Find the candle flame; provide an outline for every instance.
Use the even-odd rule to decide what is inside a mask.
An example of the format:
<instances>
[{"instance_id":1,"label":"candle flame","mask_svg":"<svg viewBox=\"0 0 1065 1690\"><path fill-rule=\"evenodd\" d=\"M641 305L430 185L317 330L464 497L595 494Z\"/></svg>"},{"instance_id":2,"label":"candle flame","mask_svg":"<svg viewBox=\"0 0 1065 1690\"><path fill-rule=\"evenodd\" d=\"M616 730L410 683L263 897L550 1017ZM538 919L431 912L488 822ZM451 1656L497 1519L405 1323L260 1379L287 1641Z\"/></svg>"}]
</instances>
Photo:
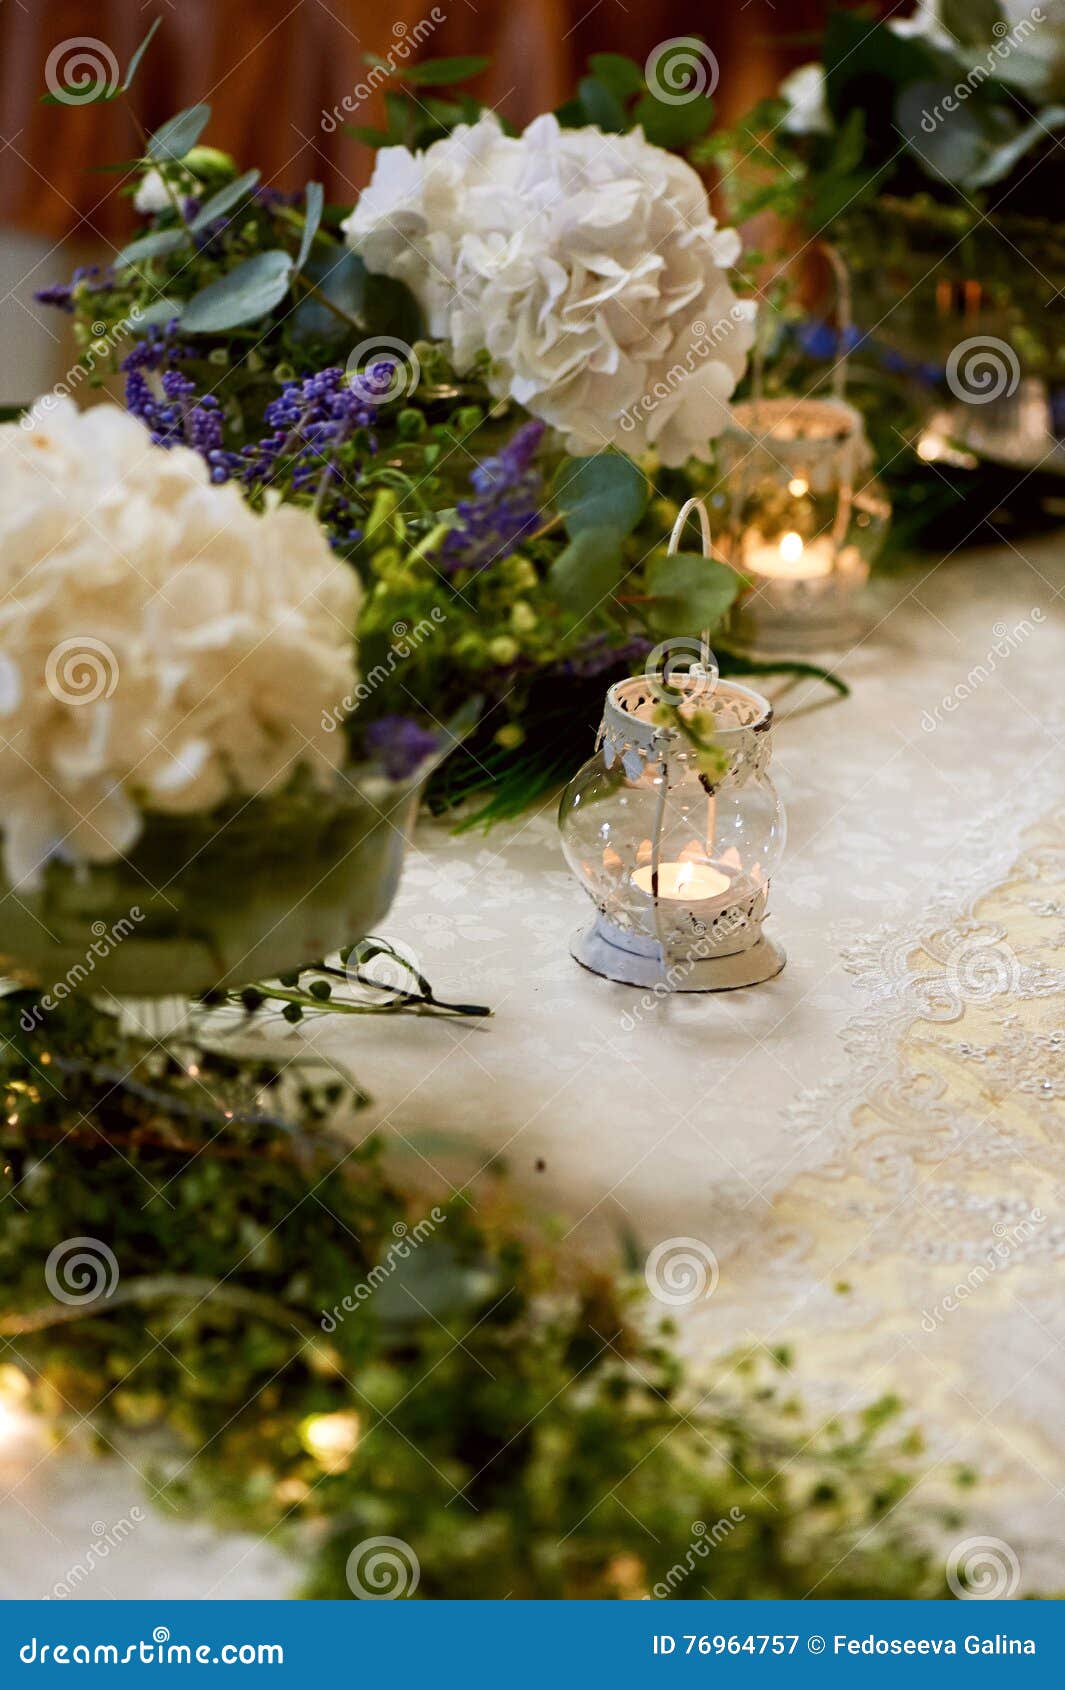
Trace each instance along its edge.
<instances>
[{"instance_id":1,"label":"candle flame","mask_svg":"<svg viewBox=\"0 0 1065 1690\"><path fill-rule=\"evenodd\" d=\"M785 562L791 564L797 563L801 558L805 549L802 538L797 532L789 531L784 534L780 540L779 549L781 559Z\"/></svg>"}]
</instances>

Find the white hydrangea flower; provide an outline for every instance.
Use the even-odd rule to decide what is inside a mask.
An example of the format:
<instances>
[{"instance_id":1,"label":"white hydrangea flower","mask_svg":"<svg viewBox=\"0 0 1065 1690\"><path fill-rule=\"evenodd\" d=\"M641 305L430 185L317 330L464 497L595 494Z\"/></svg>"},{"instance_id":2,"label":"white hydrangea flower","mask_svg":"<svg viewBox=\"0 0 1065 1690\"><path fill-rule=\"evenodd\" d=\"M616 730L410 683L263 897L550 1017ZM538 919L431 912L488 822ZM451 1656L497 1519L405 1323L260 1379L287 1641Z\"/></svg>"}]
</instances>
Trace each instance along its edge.
<instances>
[{"instance_id":1,"label":"white hydrangea flower","mask_svg":"<svg viewBox=\"0 0 1065 1690\"><path fill-rule=\"evenodd\" d=\"M741 252L738 234L715 224L702 180L683 160L647 142L641 131L611 136L593 128L561 129L553 115L539 118L518 138L507 137L492 113L415 154L394 147L380 151L373 179L344 225L349 243L372 269L405 281L423 305L431 335L446 344L460 374L485 350L493 361L488 385L497 397L510 397L562 432L570 452L595 452L615 443L634 453L653 446L668 466L709 456L709 443L728 420L728 404L753 339L754 304L737 299L726 274Z\"/></svg>"},{"instance_id":2,"label":"white hydrangea flower","mask_svg":"<svg viewBox=\"0 0 1065 1690\"><path fill-rule=\"evenodd\" d=\"M68 398L40 400L23 423L0 426L0 823L5 873L14 885L37 886L48 858L103 862L130 850L141 830L144 811L205 812L227 797L277 790L302 766L325 779L341 760L343 735L324 731L322 717L355 689L354 637L360 590L351 566L335 558L309 512L280 504L258 515L233 485L212 486L203 460L189 449L156 447L142 423L114 404L80 412Z\"/></svg>"}]
</instances>

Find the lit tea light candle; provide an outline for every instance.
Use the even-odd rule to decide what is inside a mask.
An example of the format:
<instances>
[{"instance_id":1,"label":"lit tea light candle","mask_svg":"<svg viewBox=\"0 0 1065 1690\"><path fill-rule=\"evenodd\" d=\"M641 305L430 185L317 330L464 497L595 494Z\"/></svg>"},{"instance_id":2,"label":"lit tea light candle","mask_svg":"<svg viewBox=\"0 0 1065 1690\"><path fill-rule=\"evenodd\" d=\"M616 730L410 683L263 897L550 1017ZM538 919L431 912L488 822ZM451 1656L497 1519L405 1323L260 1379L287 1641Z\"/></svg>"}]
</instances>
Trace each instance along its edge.
<instances>
[{"instance_id":1,"label":"lit tea light candle","mask_svg":"<svg viewBox=\"0 0 1065 1690\"><path fill-rule=\"evenodd\" d=\"M693 903L717 897L730 890L731 878L708 864L685 861L660 863L658 870L658 897ZM636 869L632 876L633 883L642 891L649 895L653 894L652 878L654 869L648 864Z\"/></svg>"},{"instance_id":2,"label":"lit tea light candle","mask_svg":"<svg viewBox=\"0 0 1065 1690\"><path fill-rule=\"evenodd\" d=\"M788 531L781 536L778 542L766 542L760 534L754 533L750 536L744 554L745 567L754 573L767 577L793 579L811 579L826 576L832 572L837 557L831 538L825 536L806 543L796 531Z\"/></svg>"}]
</instances>

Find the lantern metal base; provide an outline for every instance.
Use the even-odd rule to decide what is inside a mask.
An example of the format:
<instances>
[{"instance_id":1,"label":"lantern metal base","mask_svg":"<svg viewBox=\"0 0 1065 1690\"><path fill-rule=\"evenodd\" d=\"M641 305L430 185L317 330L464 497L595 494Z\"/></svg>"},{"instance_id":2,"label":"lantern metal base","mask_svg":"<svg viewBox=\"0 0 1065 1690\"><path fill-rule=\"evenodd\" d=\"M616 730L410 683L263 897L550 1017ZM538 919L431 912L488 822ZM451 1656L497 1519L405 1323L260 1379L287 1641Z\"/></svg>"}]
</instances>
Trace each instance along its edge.
<instances>
[{"instance_id":1,"label":"lantern metal base","mask_svg":"<svg viewBox=\"0 0 1065 1690\"><path fill-rule=\"evenodd\" d=\"M733 990L765 982L779 974L785 966L786 954L782 948L763 935L749 948L726 955L686 959L669 971L664 968L660 949L656 945L649 955L624 948L608 939L601 919L590 926L578 930L571 939L570 953L582 967L613 982L640 987L664 987L670 991L696 993Z\"/></svg>"}]
</instances>

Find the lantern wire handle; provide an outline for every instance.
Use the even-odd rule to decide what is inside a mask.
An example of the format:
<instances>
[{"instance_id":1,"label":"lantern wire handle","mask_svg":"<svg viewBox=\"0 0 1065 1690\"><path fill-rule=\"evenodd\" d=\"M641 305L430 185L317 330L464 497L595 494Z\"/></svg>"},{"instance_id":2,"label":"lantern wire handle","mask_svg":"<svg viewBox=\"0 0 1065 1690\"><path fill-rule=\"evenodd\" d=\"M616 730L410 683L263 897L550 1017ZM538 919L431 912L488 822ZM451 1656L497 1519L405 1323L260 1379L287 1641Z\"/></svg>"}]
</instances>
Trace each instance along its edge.
<instances>
[{"instance_id":1,"label":"lantern wire handle","mask_svg":"<svg viewBox=\"0 0 1065 1690\"><path fill-rule=\"evenodd\" d=\"M703 499L692 497L685 502L680 509L672 529L666 554L672 556L677 554L684 528L690 516L696 514L699 524L702 555L708 558L712 555L712 538L709 514ZM700 631L700 672L709 678L711 689L716 684L719 671L709 644L709 628Z\"/></svg>"},{"instance_id":2,"label":"lantern wire handle","mask_svg":"<svg viewBox=\"0 0 1065 1690\"><path fill-rule=\"evenodd\" d=\"M669 943L659 890L659 879L662 837L669 787L669 735L662 735L659 765L659 786L651 843L651 891L655 925L667 985L671 992L674 988ZM698 520L703 557L711 557L712 538L709 514L703 500L692 496L682 505L673 526L667 548L667 555L677 555L685 526L691 516ZM719 677L719 668L709 643L709 628L700 631L700 661L689 671L705 683L707 691L714 691Z\"/></svg>"},{"instance_id":3,"label":"lantern wire handle","mask_svg":"<svg viewBox=\"0 0 1065 1690\"><path fill-rule=\"evenodd\" d=\"M838 249L828 241L820 243L833 271L836 285L838 346L836 360L832 373L832 392L834 398L841 401L845 399L848 360L850 352L850 334L853 319L850 270Z\"/></svg>"}]
</instances>

